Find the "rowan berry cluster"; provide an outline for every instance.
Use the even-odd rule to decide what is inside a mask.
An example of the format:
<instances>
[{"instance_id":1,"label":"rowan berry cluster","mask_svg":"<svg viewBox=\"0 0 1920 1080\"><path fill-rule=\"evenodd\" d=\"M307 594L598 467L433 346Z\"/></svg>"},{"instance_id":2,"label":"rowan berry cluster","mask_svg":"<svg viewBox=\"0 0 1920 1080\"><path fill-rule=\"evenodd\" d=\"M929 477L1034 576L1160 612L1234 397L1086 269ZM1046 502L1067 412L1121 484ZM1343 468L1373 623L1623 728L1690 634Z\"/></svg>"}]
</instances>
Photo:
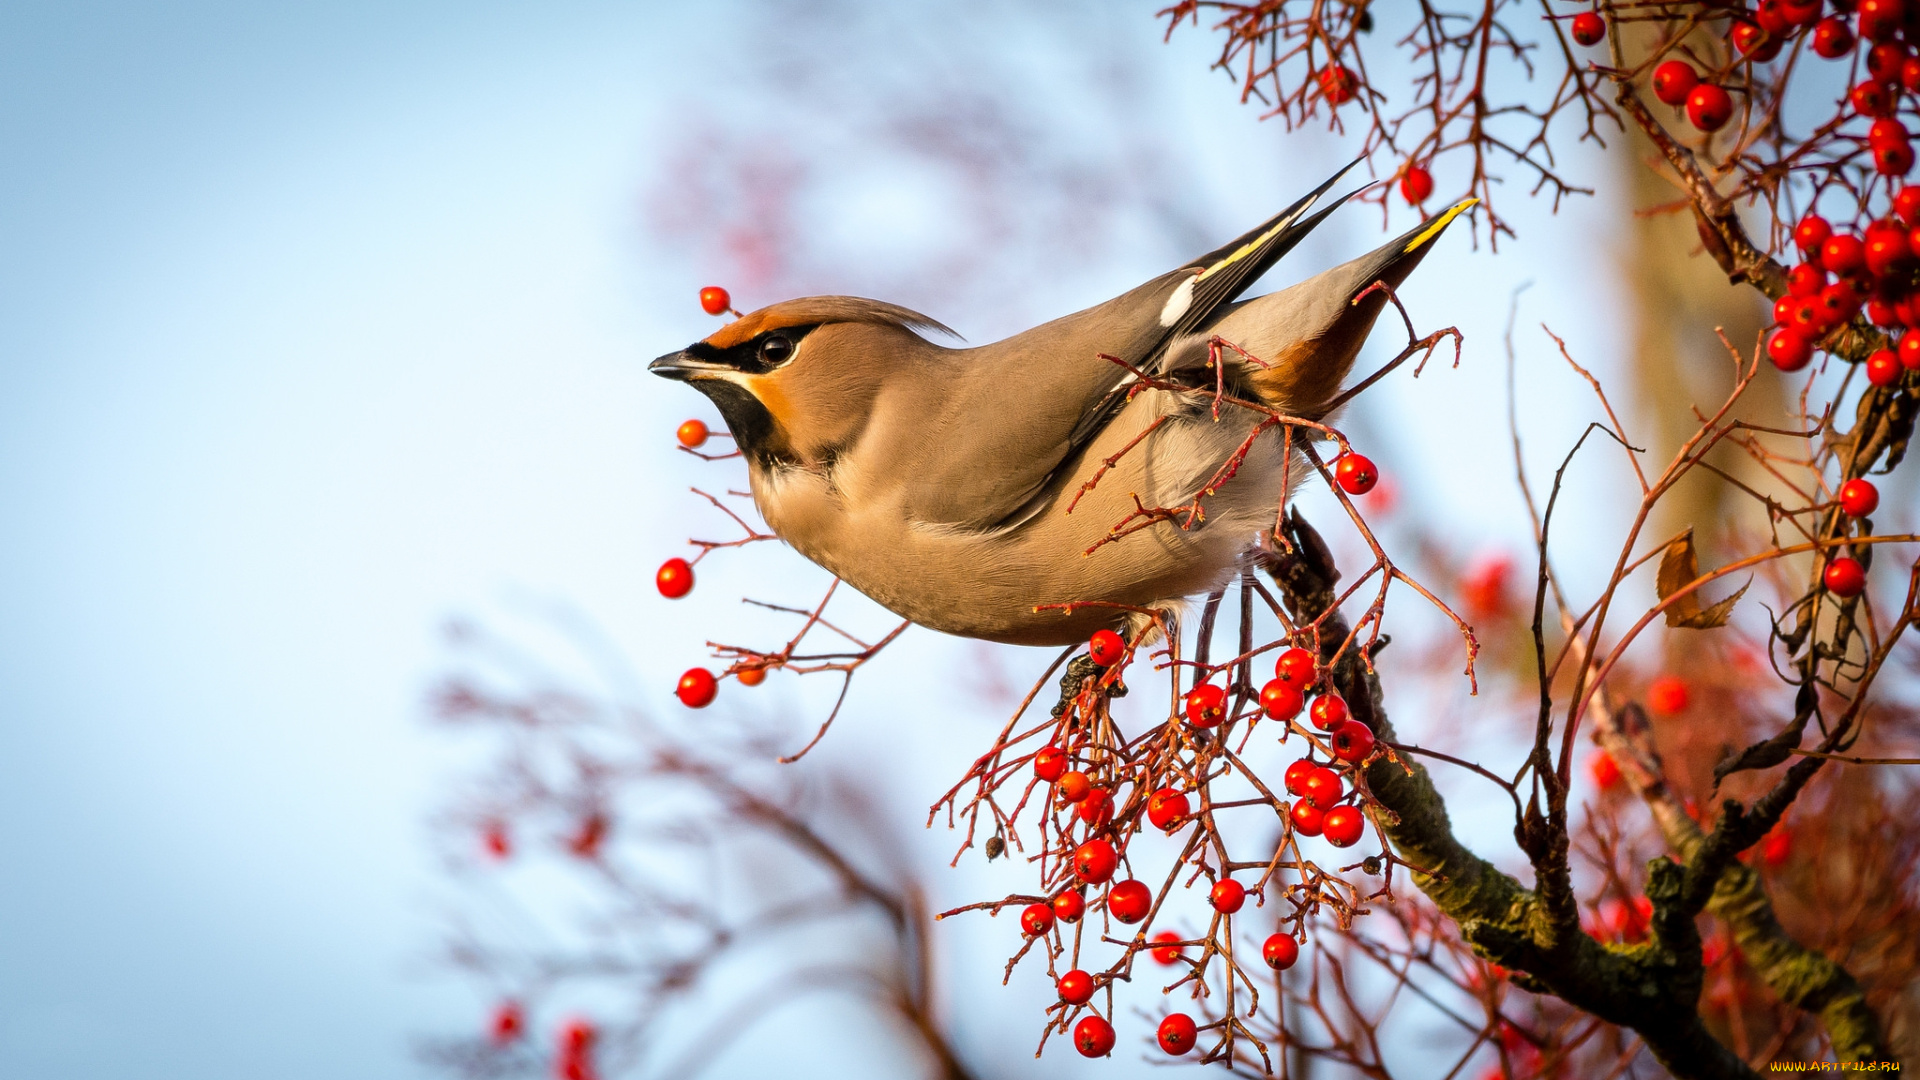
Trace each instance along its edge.
<instances>
[{"instance_id":1,"label":"rowan berry cluster","mask_svg":"<svg viewBox=\"0 0 1920 1080\"><path fill-rule=\"evenodd\" d=\"M1318 838L1334 849L1352 848L1364 838L1367 794L1362 765L1385 750L1330 687L1313 651L1281 643L1213 668L1201 663L1169 665L1194 675L1175 716L1129 740L1118 731L1108 710L1113 696L1127 692L1121 677L1136 647L1111 630L1099 630L1069 670L1060 712L1031 731L1003 738L1001 748L1044 735L1046 744L1022 756L991 754L968 775L980 789L965 811L987 809L996 832L1022 848L1019 819L1030 802L1038 808L1040 893L969 906L945 914L1019 906L1022 944L1007 973L1036 948L1044 956L1060 1000L1050 1011L1048 1033L1071 1032L1073 1046L1086 1057L1105 1056L1115 1044L1113 990L1134 978L1134 957L1144 952L1177 974L1165 994L1259 994L1234 952L1237 924L1249 916L1262 926L1261 960L1273 972L1295 965L1311 914L1328 906L1351 918L1372 897L1317 863L1307 839ZM1155 1040L1168 1055L1187 1055L1208 1033L1216 1037L1205 1059L1227 1059L1234 1038L1249 1035L1232 1013L1202 1023L1177 1008L1160 1020ZM1280 820L1284 836L1271 855L1247 861L1231 858L1216 823L1230 811L1257 809ZM1257 730L1261 738L1304 741L1305 753L1285 768L1284 794L1269 790L1244 755ZM1206 932L1194 938L1154 927L1172 918L1168 902L1187 890L1200 890L1211 916ZM1138 838L1148 833L1174 839L1181 852L1167 871L1151 870ZM1255 695L1243 675L1272 655L1272 675ZM1003 812L995 793L1004 786L1018 791L1017 803ZM1090 961L1100 944L1114 946L1103 969ZM1389 858L1383 853L1366 860L1376 874ZM1089 937L1086 920L1098 916L1104 927ZM1237 799L1224 793L1237 785L1247 793ZM959 787L941 805L954 806Z\"/></svg>"}]
</instances>

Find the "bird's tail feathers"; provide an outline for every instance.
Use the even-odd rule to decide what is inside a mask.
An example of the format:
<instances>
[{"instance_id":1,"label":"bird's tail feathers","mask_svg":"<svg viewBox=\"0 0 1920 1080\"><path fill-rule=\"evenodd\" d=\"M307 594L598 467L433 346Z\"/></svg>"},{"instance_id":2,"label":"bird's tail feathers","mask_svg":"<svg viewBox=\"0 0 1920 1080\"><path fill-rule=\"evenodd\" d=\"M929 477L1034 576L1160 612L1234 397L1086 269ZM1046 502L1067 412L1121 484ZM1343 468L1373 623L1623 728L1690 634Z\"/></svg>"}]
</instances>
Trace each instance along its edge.
<instances>
[{"instance_id":1,"label":"bird's tail feathers","mask_svg":"<svg viewBox=\"0 0 1920 1080\"><path fill-rule=\"evenodd\" d=\"M1282 291L1244 304L1220 320L1214 331L1260 357L1268 366L1241 362L1244 381L1267 405L1311 418L1321 417L1347 375L1358 352L1390 298L1385 290L1369 291L1377 282L1396 290L1426 256L1450 223L1479 201L1468 198L1373 251Z\"/></svg>"}]
</instances>

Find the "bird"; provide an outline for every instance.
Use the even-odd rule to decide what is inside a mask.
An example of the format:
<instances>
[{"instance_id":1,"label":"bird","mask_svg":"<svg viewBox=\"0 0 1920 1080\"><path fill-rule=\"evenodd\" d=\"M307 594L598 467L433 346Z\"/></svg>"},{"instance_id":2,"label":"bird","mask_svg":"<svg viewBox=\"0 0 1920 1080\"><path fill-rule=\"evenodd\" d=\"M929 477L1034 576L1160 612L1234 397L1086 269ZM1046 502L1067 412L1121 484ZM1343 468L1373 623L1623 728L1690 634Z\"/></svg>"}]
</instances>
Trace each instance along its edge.
<instances>
[{"instance_id":1,"label":"bird","mask_svg":"<svg viewBox=\"0 0 1920 1080\"><path fill-rule=\"evenodd\" d=\"M652 361L650 371L700 390L719 411L746 462L752 500L771 531L810 560L906 620L949 634L1015 645L1070 646L1107 627L1143 643L1237 573L1241 558L1276 527L1282 495L1298 489L1308 466L1277 424L1255 431L1269 413L1215 401L1216 389L1289 417L1322 421L1389 296L1375 282L1397 290L1471 198L1366 254L1273 293L1242 301L1240 295L1361 187L1309 213L1353 164L1236 240L1104 302L984 346L957 348L932 339L959 335L927 315L887 302L845 295L793 298L744 314L705 339ZM1199 499L1200 512L1142 519L1139 509L1189 506L1230 457L1245 449L1234 476Z\"/></svg>"}]
</instances>

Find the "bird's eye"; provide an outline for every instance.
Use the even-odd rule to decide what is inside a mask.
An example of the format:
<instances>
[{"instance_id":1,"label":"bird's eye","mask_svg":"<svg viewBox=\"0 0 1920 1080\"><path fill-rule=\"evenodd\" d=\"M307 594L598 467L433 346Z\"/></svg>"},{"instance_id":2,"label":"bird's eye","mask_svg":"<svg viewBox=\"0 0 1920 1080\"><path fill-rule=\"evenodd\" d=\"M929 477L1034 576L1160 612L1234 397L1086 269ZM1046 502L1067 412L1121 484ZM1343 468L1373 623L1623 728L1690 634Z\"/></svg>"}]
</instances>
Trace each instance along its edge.
<instances>
[{"instance_id":1,"label":"bird's eye","mask_svg":"<svg viewBox=\"0 0 1920 1080\"><path fill-rule=\"evenodd\" d=\"M762 360L770 364L784 363L792 354L793 344L787 337L777 334L767 338L762 342L759 352Z\"/></svg>"}]
</instances>

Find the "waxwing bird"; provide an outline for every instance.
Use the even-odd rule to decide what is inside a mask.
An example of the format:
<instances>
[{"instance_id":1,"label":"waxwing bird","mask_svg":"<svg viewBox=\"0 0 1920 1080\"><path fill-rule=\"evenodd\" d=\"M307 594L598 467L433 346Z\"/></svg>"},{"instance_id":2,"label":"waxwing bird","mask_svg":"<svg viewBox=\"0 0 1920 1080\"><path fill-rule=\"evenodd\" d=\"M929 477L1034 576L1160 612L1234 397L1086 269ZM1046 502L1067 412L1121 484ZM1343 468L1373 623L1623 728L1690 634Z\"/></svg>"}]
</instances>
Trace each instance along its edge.
<instances>
[{"instance_id":1,"label":"waxwing bird","mask_svg":"<svg viewBox=\"0 0 1920 1080\"><path fill-rule=\"evenodd\" d=\"M652 362L656 374L690 383L715 403L747 460L752 498L770 528L801 553L899 615L936 630L1005 643L1054 646L1082 642L1101 626L1139 630L1150 620L1109 605L1050 611L1045 605L1087 600L1169 613L1230 579L1239 557L1273 526L1286 484L1281 428L1270 427L1255 438L1235 477L1203 500L1204 520L1158 520L1114 543L1099 542L1138 508L1186 505L1265 417L1242 407L1212 408L1216 374L1233 394L1295 417L1321 419L1386 302L1375 282L1398 288L1469 199L1366 255L1275 293L1240 302L1238 296L1351 194L1307 216L1338 176L1243 237L1111 300L983 347L950 349L916 331L958 336L931 318L892 304L840 295L794 299L748 313L704 340ZM1220 373L1207 368L1214 335L1238 345L1266 367L1224 349ZM1151 376L1149 386L1103 353Z\"/></svg>"}]
</instances>

